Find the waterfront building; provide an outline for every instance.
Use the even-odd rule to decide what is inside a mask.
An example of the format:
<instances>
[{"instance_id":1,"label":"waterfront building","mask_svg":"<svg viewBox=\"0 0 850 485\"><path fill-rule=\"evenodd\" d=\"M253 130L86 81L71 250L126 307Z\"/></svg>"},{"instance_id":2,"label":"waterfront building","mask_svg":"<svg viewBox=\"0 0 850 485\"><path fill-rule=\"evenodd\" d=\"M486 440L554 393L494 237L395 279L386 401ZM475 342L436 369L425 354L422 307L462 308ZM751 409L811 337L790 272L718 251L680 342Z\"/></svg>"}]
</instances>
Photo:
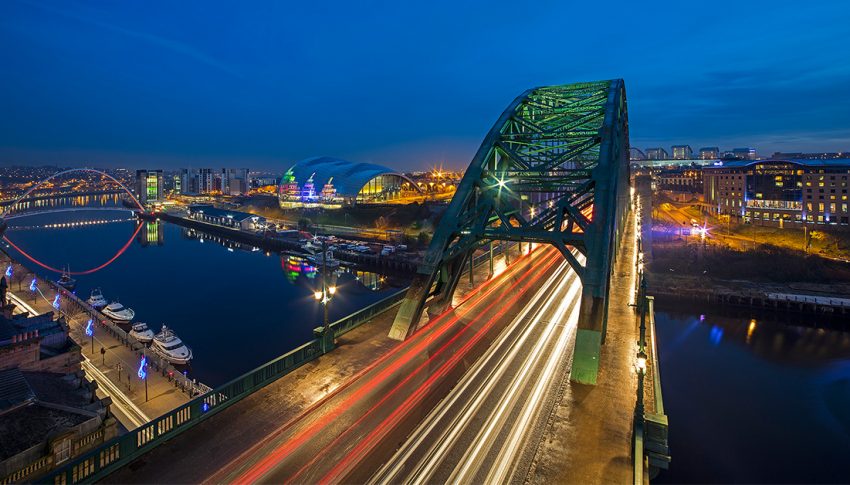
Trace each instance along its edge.
<instances>
[{"instance_id":1,"label":"waterfront building","mask_svg":"<svg viewBox=\"0 0 850 485\"><path fill-rule=\"evenodd\" d=\"M151 203L164 201L163 190L163 177L162 170L137 170L135 188L136 195L142 205L146 205Z\"/></svg>"},{"instance_id":2,"label":"waterfront building","mask_svg":"<svg viewBox=\"0 0 850 485\"><path fill-rule=\"evenodd\" d=\"M665 149L660 147L653 148L648 148L645 150L646 158L649 160L665 160L670 158L669 155Z\"/></svg>"},{"instance_id":3,"label":"waterfront building","mask_svg":"<svg viewBox=\"0 0 850 485\"><path fill-rule=\"evenodd\" d=\"M264 229L266 225L266 218L253 214L239 211L219 209L207 204L190 205L188 209L190 218L196 220L229 228L250 231L255 231Z\"/></svg>"},{"instance_id":4,"label":"waterfront building","mask_svg":"<svg viewBox=\"0 0 850 485\"><path fill-rule=\"evenodd\" d=\"M688 145L675 145L671 147L672 149L673 159L678 160L682 160L691 159L693 154L692 148Z\"/></svg>"},{"instance_id":5,"label":"waterfront building","mask_svg":"<svg viewBox=\"0 0 850 485\"><path fill-rule=\"evenodd\" d=\"M310 207L338 208L345 205L383 203L403 200L408 197L421 196L422 192L419 186L406 176L390 169L376 164L352 162L329 157L316 157L300 161L288 169L282 178L278 191L280 206L284 208Z\"/></svg>"},{"instance_id":6,"label":"waterfront building","mask_svg":"<svg viewBox=\"0 0 850 485\"><path fill-rule=\"evenodd\" d=\"M703 147L699 149L699 158L702 160L715 160L720 158L721 153L718 147Z\"/></svg>"},{"instance_id":7,"label":"waterfront building","mask_svg":"<svg viewBox=\"0 0 850 485\"><path fill-rule=\"evenodd\" d=\"M831 160L741 160L717 162L714 166L703 167L703 190L706 210L719 214L725 214L750 223L777 225L788 223L830 224L849 225L850 221L848 185L850 181L850 159Z\"/></svg>"}]
</instances>

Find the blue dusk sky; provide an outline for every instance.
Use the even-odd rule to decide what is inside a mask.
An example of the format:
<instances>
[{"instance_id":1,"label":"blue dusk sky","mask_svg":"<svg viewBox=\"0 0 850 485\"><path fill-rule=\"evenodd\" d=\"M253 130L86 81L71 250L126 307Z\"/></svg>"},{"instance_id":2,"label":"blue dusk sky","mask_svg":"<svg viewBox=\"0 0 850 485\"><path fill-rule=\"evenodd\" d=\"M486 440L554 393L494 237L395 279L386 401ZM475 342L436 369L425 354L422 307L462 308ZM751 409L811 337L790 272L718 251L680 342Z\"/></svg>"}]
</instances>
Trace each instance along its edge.
<instances>
[{"instance_id":1,"label":"blue dusk sky","mask_svg":"<svg viewBox=\"0 0 850 485\"><path fill-rule=\"evenodd\" d=\"M145 167L234 166L276 170L298 159L320 154L385 164L401 170L440 165L465 168L492 123L515 96L533 86L622 77L627 81L632 146L755 146L763 155L779 151L850 150L850 11L849 1L577 2L349 1L253 2L183 1L96 2L3 0L0 13L0 163Z\"/></svg>"}]
</instances>

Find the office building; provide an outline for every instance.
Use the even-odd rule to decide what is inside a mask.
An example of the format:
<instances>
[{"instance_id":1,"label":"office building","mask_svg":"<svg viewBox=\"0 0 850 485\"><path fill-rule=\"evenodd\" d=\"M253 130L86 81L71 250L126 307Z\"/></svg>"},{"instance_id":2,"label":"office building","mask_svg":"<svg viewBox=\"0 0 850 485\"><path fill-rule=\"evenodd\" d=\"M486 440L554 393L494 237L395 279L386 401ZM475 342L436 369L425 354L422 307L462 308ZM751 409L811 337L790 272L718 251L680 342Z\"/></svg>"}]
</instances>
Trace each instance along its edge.
<instances>
[{"instance_id":1,"label":"office building","mask_svg":"<svg viewBox=\"0 0 850 485\"><path fill-rule=\"evenodd\" d=\"M753 148L744 147L746 148L735 148L732 150L732 154L735 158L743 160L756 160L757 157L756 150Z\"/></svg>"},{"instance_id":2,"label":"office building","mask_svg":"<svg viewBox=\"0 0 850 485\"><path fill-rule=\"evenodd\" d=\"M691 147L688 145L675 145L671 147L672 149L673 159L678 160L687 160L692 158L693 153Z\"/></svg>"},{"instance_id":3,"label":"office building","mask_svg":"<svg viewBox=\"0 0 850 485\"><path fill-rule=\"evenodd\" d=\"M703 160L715 160L720 158L721 153L718 147L703 147L699 149L699 158Z\"/></svg>"},{"instance_id":4,"label":"office building","mask_svg":"<svg viewBox=\"0 0 850 485\"><path fill-rule=\"evenodd\" d=\"M729 215L749 223L769 225L795 223L848 225L850 219L848 185L850 181L850 159L831 160L769 160L751 161L747 160L723 161L703 168L703 190L705 203L710 212Z\"/></svg>"},{"instance_id":5,"label":"office building","mask_svg":"<svg viewBox=\"0 0 850 485\"><path fill-rule=\"evenodd\" d=\"M146 205L151 203L164 201L163 192L163 181L162 170L136 170L136 179L135 190L137 198L142 205Z\"/></svg>"},{"instance_id":6,"label":"office building","mask_svg":"<svg viewBox=\"0 0 850 485\"><path fill-rule=\"evenodd\" d=\"M665 149L660 147L653 148L649 148L645 150L645 155L648 160L666 160L670 158L669 155Z\"/></svg>"}]
</instances>

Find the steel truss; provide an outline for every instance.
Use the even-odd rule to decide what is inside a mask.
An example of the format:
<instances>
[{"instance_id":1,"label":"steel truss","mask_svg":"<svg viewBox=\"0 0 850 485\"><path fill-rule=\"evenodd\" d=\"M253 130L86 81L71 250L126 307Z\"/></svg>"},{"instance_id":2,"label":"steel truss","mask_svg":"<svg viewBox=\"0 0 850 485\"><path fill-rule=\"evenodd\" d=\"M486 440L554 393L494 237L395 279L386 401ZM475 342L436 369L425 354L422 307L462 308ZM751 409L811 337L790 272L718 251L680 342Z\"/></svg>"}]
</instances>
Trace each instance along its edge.
<instances>
[{"instance_id":1,"label":"steel truss","mask_svg":"<svg viewBox=\"0 0 850 485\"><path fill-rule=\"evenodd\" d=\"M608 294L608 280L628 205L629 161L628 123L624 81L619 79L530 89L515 99L501 115L484 140L466 172L434 235L424 260L396 317L390 336L403 340L415 331L426 303L430 314L442 313L450 302L462 271L476 249L493 241L513 241L543 243L555 245L580 277L583 284L581 317L576 346L576 353L589 352L588 360L598 362L599 347L604 341ZM595 382L596 367L582 370L582 355L577 355L574 364L574 380ZM570 252L572 246L587 257L584 266Z\"/></svg>"}]
</instances>

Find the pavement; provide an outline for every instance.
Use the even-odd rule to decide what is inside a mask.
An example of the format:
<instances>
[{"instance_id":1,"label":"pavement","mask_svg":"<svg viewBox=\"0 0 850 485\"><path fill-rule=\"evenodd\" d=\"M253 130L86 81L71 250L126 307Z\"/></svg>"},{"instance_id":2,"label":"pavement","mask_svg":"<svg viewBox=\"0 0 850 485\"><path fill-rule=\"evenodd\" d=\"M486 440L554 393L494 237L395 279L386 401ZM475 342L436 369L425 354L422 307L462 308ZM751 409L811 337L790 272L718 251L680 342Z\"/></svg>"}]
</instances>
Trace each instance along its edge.
<instances>
[{"instance_id":1,"label":"pavement","mask_svg":"<svg viewBox=\"0 0 850 485\"><path fill-rule=\"evenodd\" d=\"M65 315L69 326L69 335L80 347L84 359L82 366L88 378L98 383L98 395L112 397L113 403L111 408L118 421L128 430L133 429L189 401L189 395L177 388L165 377L149 368L147 375L147 400L144 381L138 378L137 373L140 359L136 353L110 334L102 327L95 324L93 338L85 335L88 317L83 315ZM42 314L51 311L58 313L52 306L56 291L42 284L41 295L33 299L29 289L9 291L19 296L18 300L37 314ZM14 271L26 271L22 266L16 264ZM105 350L105 354L100 353L101 348ZM120 373L118 367L119 363L121 367Z\"/></svg>"},{"instance_id":2,"label":"pavement","mask_svg":"<svg viewBox=\"0 0 850 485\"><path fill-rule=\"evenodd\" d=\"M635 244L634 211L629 218L611 280L607 335L601 351L597 386L591 386L570 382L567 376L561 383L561 396L548 418L548 423L524 481L528 483L579 483L584 484L607 483L631 483L633 479L632 443L633 415L636 401L637 381L634 365L636 359L639 320L632 307L635 284Z\"/></svg>"}]
</instances>

